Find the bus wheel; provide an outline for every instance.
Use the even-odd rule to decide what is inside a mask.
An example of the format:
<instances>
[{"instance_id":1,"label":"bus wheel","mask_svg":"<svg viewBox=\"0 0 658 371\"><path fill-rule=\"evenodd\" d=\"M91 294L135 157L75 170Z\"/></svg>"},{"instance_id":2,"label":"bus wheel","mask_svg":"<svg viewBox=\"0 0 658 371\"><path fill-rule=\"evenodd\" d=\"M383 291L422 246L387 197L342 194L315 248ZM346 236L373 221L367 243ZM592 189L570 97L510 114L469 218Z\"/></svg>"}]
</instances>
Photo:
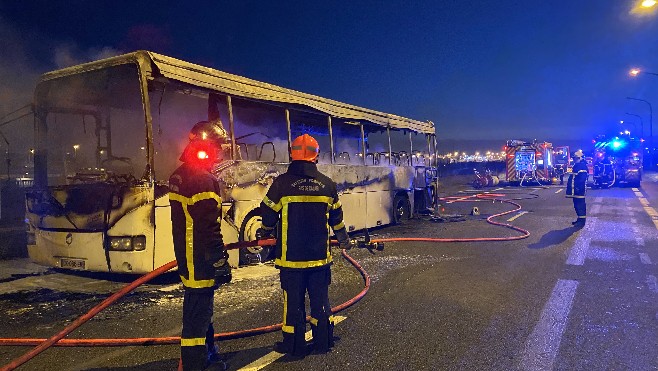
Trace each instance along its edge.
<instances>
[{"instance_id":1,"label":"bus wheel","mask_svg":"<svg viewBox=\"0 0 658 371\"><path fill-rule=\"evenodd\" d=\"M257 264L271 259L271 254L273 250L273 246L266 246L264 247L257 246L253 247L243 248L239 250L239 261L241 265ZM258 212L254 210L249 213L244 219L240 229L239 237L240 241L251 241L256 240L256 232L262 225L262 219Z\"/></svg>"},{"instance_id":2,"label":"bus wheel","mask_svg":"<svg viewBox=\"0 0 658 371\"><path fill-rule=\"evenodd\" d=\"M393 222L396 224L402 224L408 220L411 216L410 204L409 200L406 196L402 195L396 195L393 201Z\"/></svg>"}]
</instances>

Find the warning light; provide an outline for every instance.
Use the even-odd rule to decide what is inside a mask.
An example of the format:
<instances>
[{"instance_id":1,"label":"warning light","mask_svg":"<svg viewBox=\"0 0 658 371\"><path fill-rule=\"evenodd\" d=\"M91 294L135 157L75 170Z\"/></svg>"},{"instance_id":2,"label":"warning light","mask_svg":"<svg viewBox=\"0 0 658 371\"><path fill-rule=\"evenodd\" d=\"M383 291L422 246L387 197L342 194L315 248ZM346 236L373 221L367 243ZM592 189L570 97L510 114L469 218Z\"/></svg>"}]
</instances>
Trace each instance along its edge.
<instances>
[{"instance_id":1,"label":"warning light","mask_svg":"<svg viewBox=\"0 0 658 371\"><path fill-rule=\"evenodd\" d=\"M206 151L201 150L197 152L197 158L201 160L208 159L209 157Z\"/></svg>"}]
</instances>

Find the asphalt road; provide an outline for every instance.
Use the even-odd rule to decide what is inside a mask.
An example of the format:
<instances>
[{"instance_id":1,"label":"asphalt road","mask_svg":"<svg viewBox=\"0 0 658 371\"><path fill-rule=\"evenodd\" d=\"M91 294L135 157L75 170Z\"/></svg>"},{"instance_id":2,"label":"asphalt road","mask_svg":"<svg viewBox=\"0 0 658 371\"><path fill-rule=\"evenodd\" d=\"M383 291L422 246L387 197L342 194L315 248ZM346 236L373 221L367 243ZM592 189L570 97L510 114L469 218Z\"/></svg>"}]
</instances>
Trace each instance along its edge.
<instances>
[{"instance_id":1,"label":"asphalt road","mask_svg":"<svg viewBox=\"0 0 658 371\"><path fill-rule=\"evenodd\" d=\"M585 229L570 226L575 214L570 200L565 198L563 186L508 188L485 190L517 201L524 209L495 219L530 230L528 239L497 242L463 242L457 243L395 242L386 244L385 250L372 254L364 249L349 252L373 278L370 291L361 302L339 314L342 320L335 329L341 339L331 353L298 359L282 357L268 363L273 343L279 340L279 332L219 343L221 350L234 370L248 366L270 370L344 370L348 369L443 370L658 370L658 215L658 176L648 176L639 190L625 187L587 191L588 219ZM2 338L30 337L43 338L51 336L124 284L127 279L114 276L80 275L44 269L20 259L0 262L0 333ZM174 274L138 290L93 319L68 337L101 338L176 336L180 331L182 291ZM232 283L219 289L216 299L216 330L221 333L278 323L281 319L281 298L276 269L266 265L237 269ZM173 345L112 348L51 348L19 368L26 370L157 370L176 369L180 347ZM518 236L519 232L485 223L487 216L514 208L510 204L488 201L473 202L443 202L442 215L464 217L446 218L455 222L435 222L426 217L373 231L374 237L425 237L448 238ZM336 251L330 297L334 306L358 294L364 284L360 276ZM31 348L0 346L0 365L4 365ZM478 207L480 215L469 215L473 207ZM464 187L463 197L474 194Z\"/></svg>"}]
</instances>

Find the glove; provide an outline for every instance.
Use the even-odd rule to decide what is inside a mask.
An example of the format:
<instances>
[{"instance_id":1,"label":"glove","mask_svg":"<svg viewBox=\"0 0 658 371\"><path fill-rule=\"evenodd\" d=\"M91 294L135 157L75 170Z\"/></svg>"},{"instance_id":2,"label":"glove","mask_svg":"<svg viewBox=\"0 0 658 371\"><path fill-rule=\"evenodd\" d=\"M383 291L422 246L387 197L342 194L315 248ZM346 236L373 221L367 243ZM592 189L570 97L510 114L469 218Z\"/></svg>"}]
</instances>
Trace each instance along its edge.
<instances>
[{"instance_id":1,"label":"glove","mask_svg":"<svg viewBox=\"0 0 658 371\"><path fill-rule=\"evenodd\" d=\"M348 239L347 241L339 242L341 250L342 249L349 250L358 246L358 243L356 239Z\"/></svg>"},{"instance_id":2,"label":"glove","mask_svg":"<svg viewBox=\"0 0 658 371\"><path fill-rule=\"evenodd\" d=\"M345 227L340 229L334 232L334 233L339 243L340 248L345 249L349 249L353 247L352 245L351 247L351 241Z\"/></svg>"},{"instance_id":3,"label":"glove","mask_svg":"<svg viewBox=\"0 0 658 371\"><path fill-rule=\"evenodd\" d=\"M215 283L218 287L224 284L230 283L232 278L231 268L227 261L228 257L225 257L212 264L215 269Z\"/></svg>"},{"instance_id":4,"label":"glove","mask_svg":"<svg viewBox=\"0 0 658 371\"><path fill-rule=\"evenodd\" d=\"M274 234L274 228L270 229L262 227L258 228L255 235L257 240L272 238Z\"/></svg>"}]
</instances>

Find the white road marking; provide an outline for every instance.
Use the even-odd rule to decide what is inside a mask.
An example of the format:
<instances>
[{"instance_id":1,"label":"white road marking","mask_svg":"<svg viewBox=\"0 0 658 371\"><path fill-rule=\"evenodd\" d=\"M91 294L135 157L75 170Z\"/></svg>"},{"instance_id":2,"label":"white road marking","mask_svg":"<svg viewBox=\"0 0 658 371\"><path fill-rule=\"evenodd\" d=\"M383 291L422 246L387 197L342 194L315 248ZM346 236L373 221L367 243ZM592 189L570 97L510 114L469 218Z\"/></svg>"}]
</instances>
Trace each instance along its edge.
<instances>
[{"instance_id":1,"label":"white road marking","mask_svg":"<svg viewBox=\"0 0 658 371\"><path fill-rule=\"evenodd\" d=\"M645 246L645 242L643 238L640 237L636 237L635 240L636 240L636 244L639 246Z\"/></svg>"},{"instance_id":2,"label":"white road marking","mask_svg":"<svg viewBox=\"0 0 658 371\"><path fill-rule=\"evenodd\" d=\"M639 254L641 262L644 264L648 264L649 265L653 263L647 253L641 253Z\"/></svg>"},{"instance_id":3,"label":"white road marking","mask_svg":"<svg viewBox=\"0 0 658 371\"><path fill-rule=\"evenodd\" d=\"M643 194L640 192L634 192L635 196L639 198L639 197L643 197Z\"/></svg>"},{"instance_id":4,"label":"white road marking","mask_svg":"<svg viewBox=\"0 0 658 371\"><path fill-rule=\"evenodd\" d=\"M266 367L280 358L284 356L284 354L272 351L266 355L247 365L239 369L245 371L255 371L260 370ZM344 316L334 316L335 324L341 322L347 318ZM312 331L305 332L305 340L308 341L312 339Z\"/></svg>"},{"instance_id":5,"label":"white road marking","mask_svg":"<svg viewBox=\"0 0 658 371\"><path fill-rule=\"evenodd\" d=\"M634 188L636 187L632 188L632 191L635 192L639 192L639 188Z\"/></svg>"},{"instance_id":6,"label":"white road marking","mask_svg":"<svg viewBox=\"0 0 658 371\"><path fill-rule=\"evenodd\" d=\"M585 226L581 231L572 248L570 251L566 264L571 265L583 265L588 251L591 239L592 233L590 233L593 228L594 224L596 223L595 219L590 218Z\"/></svg>"},{"instance_id":7,"label":"white road marking","mask_svg":"<svg viewBox=\"0 0 658 371\"><path fill-rule=\"evenodd\" d=\"M565 189L561 188L559 189L555 192L556 194L561 192Z\"/></svg>"},{"instance_id":8,"label":"white road marking","mask_svg":"<svg viewBox=\"0 0 658 371\"><path fill-rule=\"evenodd\" d=\"M554 362L560 346L561 339L565 329L578 285L578 282L573 280L558 280L548 301L543 308L540 318L526 342L523 357L520 365L520 369L527 370L552 370Z\"/></svg>"},{"instance_id":9,"label":"white road marking","mask_svg":"<svg viewBox=\"0 0 658 371\"><path fill-rule=\"evenodd\" d=\"M652 275L648 275L647 277L647 281L646 282L650 290L655 293L658 293L658 281L656 277Z\"/></svg>"},{"instance_id":10,"label":"white road marking","mask_svg":"<svg viewBox=\"0 0 658 371\"><path fill-rule=\"evenodd\" d=\"M455 202L463 201L469 199L469 198L473 198L473 196L467 196L463 197L449 201L446 202L446 204L449 204Z\"/></svg>"},{"instance_id":11,"label":"white road marking","mask_svg":"<svg viewBox=\"0 0 658 371\"><path fill-rule=\"evenodd\" d=\"M528 211L522 211L520 212L514 216L506 220L509 222L513 221L523 215L528 213Z\"/></svg>"},{"instance_id":12,"label":"white road marking","mask_svg":"<svg viewBox=\"0 0 658 371\"><path fill-rule=\"evenodd\" d=\"M493 191L497 191L505 189L501 187L501 188L494 189Z\"/></svg>"}]
</instances>

